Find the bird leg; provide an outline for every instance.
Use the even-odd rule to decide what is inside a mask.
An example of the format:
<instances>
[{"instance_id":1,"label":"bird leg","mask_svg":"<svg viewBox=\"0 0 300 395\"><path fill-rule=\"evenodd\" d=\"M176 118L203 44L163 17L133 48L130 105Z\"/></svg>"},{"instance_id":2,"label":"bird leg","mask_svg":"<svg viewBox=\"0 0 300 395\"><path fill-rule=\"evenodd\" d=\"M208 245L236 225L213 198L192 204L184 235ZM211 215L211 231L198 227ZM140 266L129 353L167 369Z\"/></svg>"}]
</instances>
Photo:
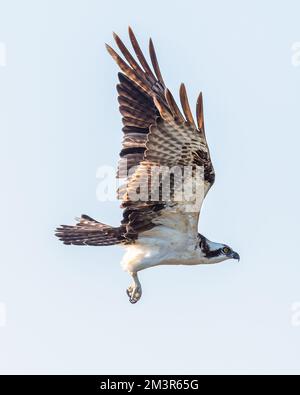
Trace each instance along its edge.
<instances>
[{"instance_id":1,"label":"bird leg","mask_svg":"<svg viewBox=\"0 0 300 395\"><path fill-rule=\"evenodd\" d=\"M127 294L129 298L130 303L134 304L138 302L140 299L142 295L142 288L136 272L132 273L131 274L131 275L133 279L133 283L127 290Z\"/></svg>"}]
</instances>

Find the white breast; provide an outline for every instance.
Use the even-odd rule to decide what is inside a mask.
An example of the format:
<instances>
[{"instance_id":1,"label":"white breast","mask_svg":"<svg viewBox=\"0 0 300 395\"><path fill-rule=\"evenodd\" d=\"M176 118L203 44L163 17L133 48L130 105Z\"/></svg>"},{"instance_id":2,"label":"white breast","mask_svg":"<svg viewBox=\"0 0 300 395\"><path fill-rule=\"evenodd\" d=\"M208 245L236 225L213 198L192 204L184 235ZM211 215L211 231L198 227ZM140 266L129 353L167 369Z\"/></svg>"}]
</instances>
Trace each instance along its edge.
<instances>
[{"instance_id":1,"label":"white breast","mask_svg":"<svg viewBox=\"0 0 300 395\"><path fill-rule=\"evenodd\" d=\"M122 261L123 269L129 272L136 272L153 266L164 265L193 265L201 263L201 251L195 247L198 245L197 232L197 227L198 219L197 215L193 213L189 214L185 213L184 215L180 212L177 213L165 211L157 220L157 226L150 230L140 234L138 240L133 244L126 246L126 252Z\"/></svg>"}]
</instances>

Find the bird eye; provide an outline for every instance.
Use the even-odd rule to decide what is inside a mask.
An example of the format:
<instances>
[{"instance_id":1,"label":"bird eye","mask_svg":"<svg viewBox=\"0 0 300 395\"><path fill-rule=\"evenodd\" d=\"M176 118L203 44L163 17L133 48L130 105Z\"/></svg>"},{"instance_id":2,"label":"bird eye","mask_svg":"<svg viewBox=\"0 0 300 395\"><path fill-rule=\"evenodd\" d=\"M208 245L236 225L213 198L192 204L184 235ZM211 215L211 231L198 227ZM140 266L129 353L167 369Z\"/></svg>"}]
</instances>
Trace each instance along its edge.
<instances>
[{"instance_id":1,"label":"bird eye","mask_svg":"<svg viewBox=\"0 0 300 395\"><path fill-rule=\"evenodd\" d=\"M226 256L230 251L231 250L227 247L224 247L222 251Z\"/></svg>"}]
</instances>

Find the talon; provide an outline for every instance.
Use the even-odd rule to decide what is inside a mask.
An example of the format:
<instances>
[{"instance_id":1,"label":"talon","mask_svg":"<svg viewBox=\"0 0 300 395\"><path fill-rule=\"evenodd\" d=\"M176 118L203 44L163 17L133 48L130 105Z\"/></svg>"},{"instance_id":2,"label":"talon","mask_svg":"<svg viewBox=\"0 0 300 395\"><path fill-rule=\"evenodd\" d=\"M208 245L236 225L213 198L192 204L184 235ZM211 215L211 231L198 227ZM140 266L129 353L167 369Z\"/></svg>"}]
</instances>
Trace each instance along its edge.
<instances>
[{"instance_id":1,"label":"talon","mask_svg":"<svg viewBox=\"0 0 300 395\"><path fill-rule=\"evenodd\" d=\"M140 299L142 295L142 289L136 273L132 275L134 282L134 283L127 288L126 292L128 297L131 304L136 304Z\"/></svg>"},{"instance_id":2,"label":"talon","mask_svg":"<svg viewBox=\"0 0 300 395\"><path fill-rule=\"evenodd\" d=\"M129 287L127 290L127 294L129 298L130 303L134 304L136 303L140 300L142 293L140 288L133 287Z\"/></svg>"},{"instance_id":3,"label":"talon","mask_svg":"<svg viewBox=\"0 0 300 395\"><path fill-rule=\"evenodd\" d=\"M132 291L132 287L129 287L126 291L127 296L130 298L131 298L133 290Z\"/></svg>"}]
</instances>

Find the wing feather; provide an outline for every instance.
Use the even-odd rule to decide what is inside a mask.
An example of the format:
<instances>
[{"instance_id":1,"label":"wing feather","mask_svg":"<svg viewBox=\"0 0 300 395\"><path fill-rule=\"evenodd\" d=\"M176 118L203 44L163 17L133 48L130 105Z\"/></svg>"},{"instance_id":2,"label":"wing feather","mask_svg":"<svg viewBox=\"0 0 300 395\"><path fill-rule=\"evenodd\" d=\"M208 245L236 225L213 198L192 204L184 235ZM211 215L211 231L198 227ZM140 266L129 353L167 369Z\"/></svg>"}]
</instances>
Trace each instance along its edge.
<instances>
[{"instance_id":1,"label":"wing feather","mask_svg":"<svg viewBox=\"0 0 300 395\"><path fill-rule=\"evenodd\" d=\"M158 80L162 85L164 88L165 86L165 85L160 69L157 58L156 53L152 39L150 39L149 44L149 50L152 64L156 75Z\"/></svg>"},{"instance_id":2,"label":"wing feather","mask_svg":"<svg viewBox=\"0 0 300 395\"><path fill-rule=\"evenodd\" d=\"M199 130L204 133L204 123L203 106L203 97L202 92L201 92L198 98L196 106L196 115L197 119L198 127Z\"/></svg>"},{"instance_id":3,"label":"wing feather","mask_svg":"<svg viewBox=\"0 0 300 395\"><path fill-rule=\"evenodd\" d=\"M165 94L167 102L172 113L175 119L177 119L182 122L184 121L184 118L173 96L169 89L166 89Z\"/></svg>"},{"instance_id":4,"label":"wing feather","mask_svg":"<svg viewBox=\"0 0 300 395\"><path fill-rule=\"evenodd\" d=\"M145 71L148 78L150 82L154 84L156 81L156 79L147 61L146 60L140 47L134 33L131 28L130 26L129 28L129 35L132 45L137 57Z\"/></svg>"},{"instance_id":5,"label":"wing feather","mask_svg":"<svg viewBox=\"0 0 300 395\"><path fill-rule=\"evenodd\" d=\"M180 87L180 99L183 110L186 118L189 123L195 127L195 123L193 117L190 107L186 90L185 85L182 83Z\"/></svg>"},{"instance_id":6,"label":"wing feather","mask_svg":"<svg viewBox=\"0 0 300 395\"><path fill-rule=\"evenodd\" d=\"M179 93L183 114L179 108L172 94L166 87L161 73L152 39L149 43L149 50L153 71L147 61L131 28L129 26L129 37L137 59L134 58L118 35L114 34L115 41L125 60L120 57L111 47L107 45L108 51L123 72L118 74L120 83L117 85L118 97L123 124L123 148L120 154L121 158L118 170L118 176L134 169L127 177L127 181L118 191L119 197L123 200L122 205L124 209L122 225L126 228L125 236L127 240L135 240L139 234L148 230L159 224L169 208L175 205L179 207L183 214L186 202L178 203L173 200L167 201L163 199L162 190L163 177L161 177L158 191L151 190L151 185L154 176L151 174L154 168L165 166L170 167L191 165L194 169L198 167L204 168L204 188L206 194L214 181L214 172L204 132L203 101L201 93L198 99L196 110L197 127L195 123L189 103L185 86L181 84ZM133 195L145 187L149 188L147 196L142 199L132 199ZM178 180L170 179L171 196L174 197L178 187ZM196 212L195 218L200 214ZM168 224L173 221L168 219Z\"/></svg>"}]
</instances>

